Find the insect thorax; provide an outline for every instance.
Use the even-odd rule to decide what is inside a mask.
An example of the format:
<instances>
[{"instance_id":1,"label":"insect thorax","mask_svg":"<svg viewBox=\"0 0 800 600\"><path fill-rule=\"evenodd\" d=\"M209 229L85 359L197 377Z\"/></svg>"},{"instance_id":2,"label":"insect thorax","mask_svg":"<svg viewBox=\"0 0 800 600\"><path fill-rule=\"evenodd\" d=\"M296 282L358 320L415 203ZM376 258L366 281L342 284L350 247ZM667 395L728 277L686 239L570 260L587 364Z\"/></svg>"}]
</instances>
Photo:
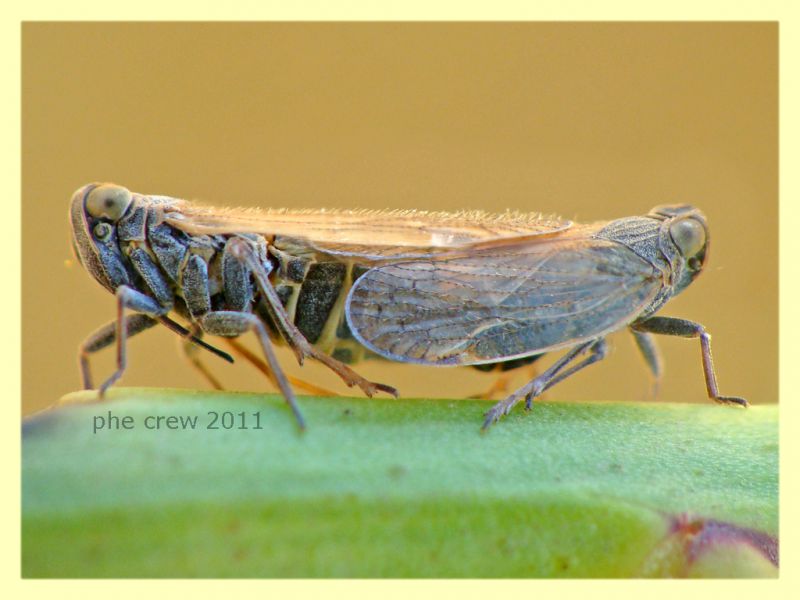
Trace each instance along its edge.
<instances>
[{"instance_id":1,"label":"insect thorax","mask_svg":"<svg viewBox=\"0 0 800 600\"><path fill-rule=\"evenodd\" d=\"M596 233L596 237L616 242L625 246L651 265L658 272L662 274L663 284L653 300L646 309L642 311L637 320L645 319L659 310L674 294L673 282L676 269L681 267L678 252L670 241L665 248L663 221L648 217L627 217L610 222Z\"/></svg>"},{"instance_id":2,"label":"insect thorax","mask_svg":"<svg viewBox=\"0 0 800 600\"><path fill-rule=\"evenodd\" d=\"M120 249L129 259L136 251L145 250L162 273L169 286L168 292L158 291L143 278L130 271L137 288L155 297L164 305L170 302L179 314L190 321L196 320L191 313L192 298L185 277L185 267L191 259L201 258L207 272L208 309L216 311L243 311L257 313L272 330L276 329L257 287L251 277L235 286L232 256L226 255L226 248L232 237L245 238L254 247L289 317L309 342L344 362L355 362L370 353L354 340L344 316L344 303L352 284L366 269L350 262L345 262L315 251L299 240L279 237L270 240L254 234L216 235L189 235L165 222L161 206L142 202L137 199L129 212L119 221L117 229ZM277 334L273 340L281 342L283 337Z\"/></svg>"}]
</instances>

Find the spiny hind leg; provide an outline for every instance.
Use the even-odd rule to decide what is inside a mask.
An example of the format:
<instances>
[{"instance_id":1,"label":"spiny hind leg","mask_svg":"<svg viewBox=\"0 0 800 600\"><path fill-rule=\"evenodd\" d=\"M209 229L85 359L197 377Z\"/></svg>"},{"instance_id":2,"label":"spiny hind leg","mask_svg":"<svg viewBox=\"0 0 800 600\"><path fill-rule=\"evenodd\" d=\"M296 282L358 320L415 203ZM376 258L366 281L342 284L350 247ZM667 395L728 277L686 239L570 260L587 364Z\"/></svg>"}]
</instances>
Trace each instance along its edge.
<instances>
[{"instance_id":1,"label":"spiny hind leg","mask_svg":"<svg viewBox=\"0 0 800 600\"><path fill-rule=\"evenodd\" d=\"M268 262L258 259L258 254L253 242L240 238L232 238L224 250L235 258L250 271L263 298L269 315L281 335L296 355L299 364L303 364L305 358L310 357L322 363L338 375L348 387L358 386L367 396L371 397L380 390L397 397L397 390L391 386L369 381L344 364L314 347L308 341L290 319L268 277L271 267Z\"/></svg>"},{"instance_id":2,"label":"spiny hind leg","mask_svg":"<svg viewBox=\"0 0 800 600\"><path fill-rule=\"evenodd\" d=\"M305 357L310 357L322 363L338 375L348 387L358 386L368 397L373 397L379 390L398 398L398 391L393 387L385 384L369 381L345 364L318 350L309 344L298 330L299 339L296 340L302 352Z\"/></svg>"},{"instance_id":3,"label":"spiny hind leg","mask_svg":"<svg viewBox=\"0 0 800 600\"><path fill-rule=\"evenodd\" d=\"M546 390L588 366L603 359L607 353L607 347L604 338L587 342L575 347L557 361L540 375L514 393L506 399L496 404L491 410L486 413L482 429L486 429L491 425L507 414L525 397L525 409L530 409L535 398L539 396ZM569 365L588 352L588 356L570 366Z\"/></svg>"},{"instance_id":4,"label":"spiny hind leg","mask_svg":"<svg viewBox=\"0 0 800 600\"><path fill-rule=\"evenodd\" d=\"M542 355L540 354L502 362L479 365L472 365L475 369L492 374L495 378L490 387L483 392L470 396L471 398L487 400L494 399L499 396L505 398L508 394L511 380L513 379L514 375L521 371L525 371L528 382L534 379L539 375L538 368L536 362Z\"/></svg>"}]
</instances>

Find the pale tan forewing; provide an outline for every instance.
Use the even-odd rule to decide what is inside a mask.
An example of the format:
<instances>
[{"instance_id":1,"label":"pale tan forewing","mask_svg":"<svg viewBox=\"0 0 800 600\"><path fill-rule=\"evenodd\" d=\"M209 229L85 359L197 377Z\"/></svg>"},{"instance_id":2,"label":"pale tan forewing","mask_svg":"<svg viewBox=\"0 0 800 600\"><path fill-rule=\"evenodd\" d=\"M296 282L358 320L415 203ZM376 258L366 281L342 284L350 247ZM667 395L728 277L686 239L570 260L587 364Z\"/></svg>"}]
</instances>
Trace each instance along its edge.
<instances>
[{"instance_id":1,"label":"pale tan forewing","mask_svg":"<svg viewBox=\"0 0 800 600\"><path fill-rule=\"evenodd\" d=\"M364 345L378 354L395 361L442 365L465 365L492 362L554 350L605 335L630 323L650 304L661 288L661 276L655 268L628 248L615 242L587 237L556 236L529 243L488 248L457 257L443 257L386 264L367 271L354 285L347 300L346 315L354 335Z\"/></svg>"},{"instance_id":2,"label":"pale tan forewing","mask_svg":"<svg viewBox=\"0 0 800 600\"><path fill-rule=\"evenodd\" d=\"M387 259L421 257L438 254L452 249L507 240L522 239L561 232L571 227L571 222L541 215L511 212L496 214L477 212L374 211L250 209L214 209L183 203L177 212L165 215L165 220L172 226L192 235L201 234L211 235L241 233L254 233L266 236L283 236L307 241L310 247L332 254L375 259Z\"/></svg>"}]
</instances>

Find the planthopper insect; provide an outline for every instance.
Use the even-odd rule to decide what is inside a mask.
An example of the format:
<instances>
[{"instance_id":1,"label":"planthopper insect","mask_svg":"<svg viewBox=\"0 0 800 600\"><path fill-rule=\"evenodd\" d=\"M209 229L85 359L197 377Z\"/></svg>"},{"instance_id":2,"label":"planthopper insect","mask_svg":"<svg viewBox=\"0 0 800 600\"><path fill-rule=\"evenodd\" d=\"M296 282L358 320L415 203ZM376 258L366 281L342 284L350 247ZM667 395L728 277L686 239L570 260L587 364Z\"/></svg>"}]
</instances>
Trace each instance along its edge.
<instances>
[{"instance_id":1,"label":"planthopper insect","mask_svg":"<svg viewBox=\"0 0 800 600\"><path fill-rule=\"evenodd\" d=\"M365 380L347 365L369 355L400 362L440 366L522 365L555 350L567 350L554 364L488 411L483 426L489 427L524 399L526 408L545 390L606 356L606 335L629 327L656 382L661 372L659 355L651 333L699 338L707 395L716 402L746 406L745 399L719 395L708 334L700 323L654 314L700 274L707 256L709 237L705 216L691 205L660 205L646 215L583 225L539 215L397 211L239 210L204 207L176 198L132 193L119 185L93 183L80 188L72 197L70 213L75 253L81 263L117 300L117 318L92 334L79 349L84 388L90 389L89 355L117 341L117 370L99 387L100 395L122 375L126 365L126 339L160 322L185 338L184 346L195 364L203 369L193 350L199 346L232 362L232 357L201 340L204 333L232 339L250 331L258 337L266 363L245 352L244 357L262 367L282 393L302 428L303 422L290 382L275 357L273 342L287 343L300 364L310 356L370 396L380 391L398 395L393 387ZM188 322L185 328L168 315L173 314Z\"/></svg>"}]
</instances>

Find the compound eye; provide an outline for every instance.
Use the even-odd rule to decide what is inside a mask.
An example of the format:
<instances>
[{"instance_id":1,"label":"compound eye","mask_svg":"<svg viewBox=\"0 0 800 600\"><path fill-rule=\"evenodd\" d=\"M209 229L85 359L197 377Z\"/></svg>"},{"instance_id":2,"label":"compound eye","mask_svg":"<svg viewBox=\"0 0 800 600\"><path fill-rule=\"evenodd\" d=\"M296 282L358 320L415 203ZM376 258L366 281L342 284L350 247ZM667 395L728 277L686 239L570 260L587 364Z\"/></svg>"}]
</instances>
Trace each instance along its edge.
<instances>
[{"instance_id":1,"label":"compound eye","mask_svg":"<svg viewBox=\"0 0 800 600\"><path fill-rule=\"evenodd\" d=\"M92 190L86 199L86 210L92 217L108 219L113 222L117 221L124 215L132 200L131 192L123 187L112 184L103 184Z\"/></svg>"},{"instance_id":2,"label":"compound eye","mask_svg":"<svg viewBox=\"0 0 800 600\"><path fill-rule=\"evenodd\" d=\"M96 224L93 229L93 234L95 238L99 241L104 242L109 239L112 233L112 227L108 223L100 221Z\"/></svg>"},{"instance_id":3,"label":"compound eye","mask_svg":"<svg viewBox=\"0 0 800 600\"><path fill-rule=\"evenodd\" d=\"M678 221L670 226L670 235L680 251L682 256L686 258L690 258L695 257L704 250L706 243L706 234L705 227L698 221L692 218L686 218Z\"/></svg>"}]
</instances>

